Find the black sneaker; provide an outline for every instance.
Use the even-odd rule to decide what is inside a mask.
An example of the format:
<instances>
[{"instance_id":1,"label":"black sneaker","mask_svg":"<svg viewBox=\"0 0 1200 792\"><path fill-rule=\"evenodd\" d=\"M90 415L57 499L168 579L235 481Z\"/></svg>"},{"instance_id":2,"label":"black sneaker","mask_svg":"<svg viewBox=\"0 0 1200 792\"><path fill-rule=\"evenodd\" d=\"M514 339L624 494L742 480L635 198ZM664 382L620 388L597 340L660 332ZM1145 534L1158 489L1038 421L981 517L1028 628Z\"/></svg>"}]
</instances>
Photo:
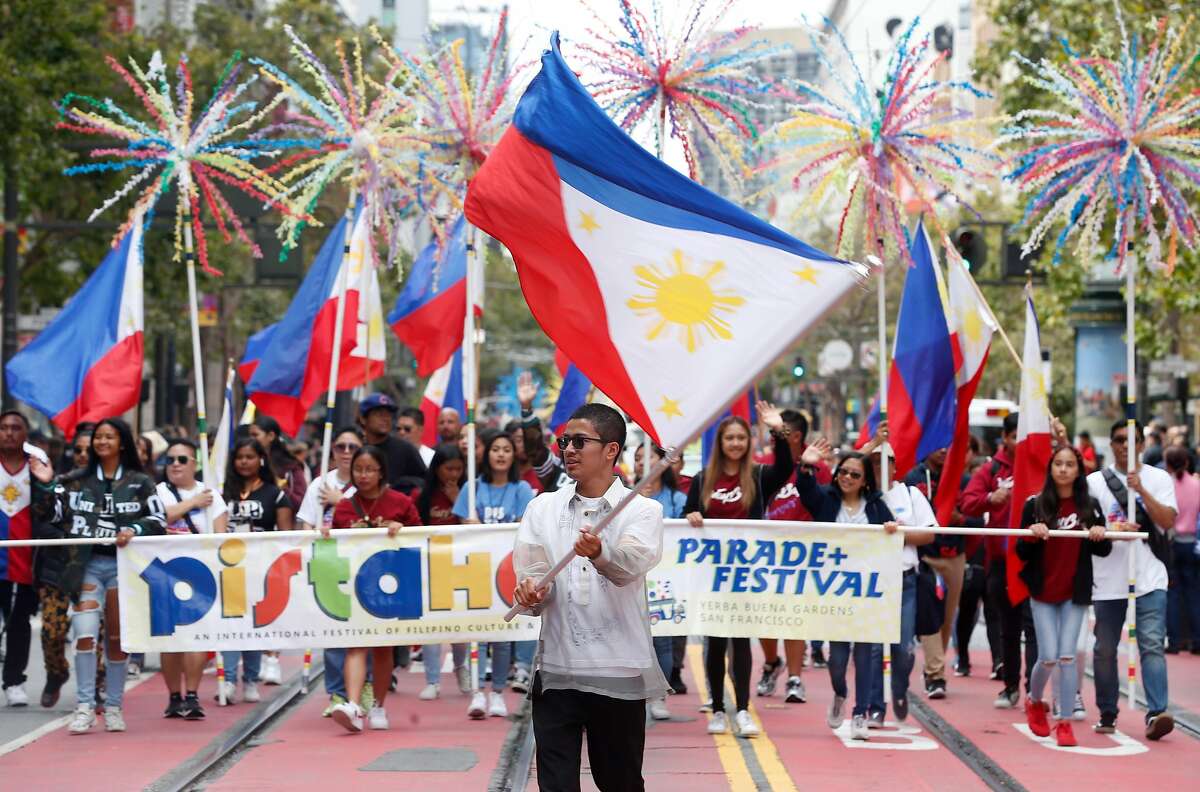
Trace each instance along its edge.
<instances>
[{"instance_id":1,"label":"black sneaker","mask_svg":"<svg viewBox=\"0 0 1200 792\"><path fill-rule=\"evenodd\" d=\"M825 654L822 647L817 647L812 650L812 666L815 668L827 668L827 662Z\"/></svg>"},{"instance_id":2,"label":"black sneaker","mask_svg":"<svg viewBox=\"0 0 1200 792\"><path fill-rule=\"evenodd\" d=\"M62 676L52 676L48 677L40 698L40 703L43 708L53 708L59 700L61 688L69 678L69 674Z\"/></svg>"},{"instance_id":3,"label":"black sneaker","mask_svg":"<svg viewBox=\"0 0 1200 792\"><path fill-rule=\"evenodd\" d=\"M206 714L196 694L188 694L183 701L182 706L182 717L186 720L205 720Z\"/></svg>"},{"instance_id":4,"label":"black sneaker","mask_svg":"<svg viewBox=\"0 0 1200 792\"><path fill-rule=\"evenodd\" d=\"M184 703L182 698L178 693L170 695L168 705L164 712L164 718L183 718Z\"/></svg>"},{"instance_id":5,"label":"black sneaker","mask_svg":"<svg viewBox=\"0 0 1200 792\"><path fill-rule=\"evenodd\" d=\"M1101 713L1100 721L1093 726L1094 732L1100 734L1113 734L1116 730L1116 714Z\"/></svg>"},{"instance_id":6,"label":"black sneaker","mask_svg":"<svg viewBox=\"0 0 1200 792\"><path fill-rule=\"evenodd\" d=\"M680 672L677 670L673 670L669 683L673 694L687 694L687 686L682 680Z\"/></svg>"},{"instance_id":7,"label":"black sneaker","mask_svg":"<svg viewBox=\"0 0 1200 792\"><path fill-rule=\"evenodd\" d=\"M937 679L932 679L928 681L926 686L928 698L933 699L944 699L947 694L947 688L945 680Z\"/></svg>"},{"instance_id":8,"label":"black sneaker","mask_svg":"<svg viewBox=\"0 0 1200 792\"><path fill-rule=\"evenodd\" d=\"M954 671L955 676L960 677L969 677L971 670L969 663L964 663L961 659L956 661Z\"/></svg>"},{"instance_id":9,"label":"black sneaker","mask_svg":"<svg viewBox=\"0 0 1200 792\"><path fill-rule=\"evenodd\" d=\"M895 699L892 704L894 715L897 721L902 722L906 720L908 715L908 704L907 697L901 697Z\"/></svg>"},{"instance_id":10,"label":"black sneaker","mask_svg":"<svg viewBox=\"0 0 1200 792\"><path fill-rule=\"evenodd\" d=\"M1149 740L1156 741L1165 736L1173 730L1175 724L1173 716L1166 712L1162 712L1148 715L1146 719L1145 737Z\"/></svg>"},{"instance_id":11,"label":"black sneaker","mask_svg":"<svg viewBox=\"0 0 1200 792\"><path fill-rule=\"evenodd\" d=\"M1003 677L1003 671L1004 667L1002 662L994 666L991 672L989 679L992 681L1000 681Z\"/></svg>"}]
</instances>

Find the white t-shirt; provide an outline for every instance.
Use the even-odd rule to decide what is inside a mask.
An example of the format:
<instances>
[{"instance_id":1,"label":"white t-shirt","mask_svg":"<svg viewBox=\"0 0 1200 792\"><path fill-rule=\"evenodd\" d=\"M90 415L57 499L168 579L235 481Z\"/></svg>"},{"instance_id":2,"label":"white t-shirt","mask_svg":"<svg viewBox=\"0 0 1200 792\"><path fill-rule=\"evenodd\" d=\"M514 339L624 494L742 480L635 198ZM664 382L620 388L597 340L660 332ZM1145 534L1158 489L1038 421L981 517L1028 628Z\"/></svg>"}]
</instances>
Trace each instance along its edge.
<instances>
[{"instance_id":1,"label":"white t-shirt","mask_svg":"<svg viewBox=\"0 0 1200 792\"><path fill-rule=\"evenodd\" d=\"M428 469L432 461L435 452L436 451L432 448L423 444L419 446L418 450L422 460Z\"/></svg>"},{"instance_id":2,"label":"white t-shirt","mask_svg":"<svg viewBox=\"0 0 1200 792\"><path fill-rule=\"evenodd\" d=\"M312 482L307 488L300 507L296 515L297 520L304 523L313 528L320 528L322 524L330 526L332 522L332 515L333 509L323 507L319 496L322 484L343 491L344 496L353 494L354 488L350 485L348 480L343 480L339 477L337 469L333 469L327 472L323 478Z\"/></svg>"},{"instance_id":3,"label":"white t-shirt","mask_svg":"<svg viewBox=\"0 0 1200 792\"><path fill-rule=\"evenodd\" d=\"M206 509L193 509L188 514L197 532L203 534L213 533L213 525L216 519L228 512L228 508L219 492L212 490L213 501ZM178 488L179 499L172 493L168 482L161 482L157 484L156 490L165 507L171 507L198 495L207 488L202 482L196 482L192 488L186 489ZM191 532L186 520L182 518L167 523L166 530L167 534L187 534Z\"/></svg>"},{"instance_id":4,"label":"white t-shirt","mask_svg":"<svg viewBox=\"0 0 1200 792\"><path fill-rule=\"evenodd\" d=\"M866 509L866 499L860 499L858 509L854 511L850 511L847 506L843 503L840 507L835 521L839 523L852 524L867 524Z\"/></svg>"},{"instance_id":5,"label":"white t-shirt","mask_svg":"<svg viewBox=\"0 0 1200 792\"><path fill-rule=\"evenodd\" d=\"M894 482L890 490L884 494L883 499L894 517L895 521L901 525L913 527L927 527L936 525L936 517L927 499L921 491L902 482ZM902 567L904 571L915 569L919 562L917 547L905 543L902 550Z\"/></svg>"},{"instance_id":6,"label":"white t-shirt","mask_svg":"<svg viewBox=\"0 0 1200 792\"><path fill-rule=\"evenodd\" d=\"M1124 600L1128 595L1129 553L1133 551L1136 577L1135 596L1139 597L1152 591L1168 589L1168 577L1165 565L1155 557L1146 540L1114 540L1111 554L1105 557L1092 556L1093 576L1093 600ZM1177 510L1174 482L1170 474L1163 470L1143 464L1139 472L1144 487L1157 502ZM1117 503L1110 490L1101 470L1090 474L1087 479L1089 491L1098 502L1107 520L1126 520L1125 503ZM1124 484L1126 477L1123 467L1119 469L1110 465L1107 469L1112 470Z\"/></svg>"}]
</instances>

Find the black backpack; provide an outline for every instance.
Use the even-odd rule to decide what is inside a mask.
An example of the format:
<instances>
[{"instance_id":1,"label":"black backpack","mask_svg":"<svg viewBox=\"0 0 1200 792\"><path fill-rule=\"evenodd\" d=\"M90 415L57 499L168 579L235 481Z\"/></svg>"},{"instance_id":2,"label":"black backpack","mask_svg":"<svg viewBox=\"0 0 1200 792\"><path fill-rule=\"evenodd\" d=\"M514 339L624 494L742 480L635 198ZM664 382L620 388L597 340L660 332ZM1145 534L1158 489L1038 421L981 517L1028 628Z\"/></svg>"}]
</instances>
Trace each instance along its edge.
<instances>
[{"instance_id":1,"label":"black backpack","mask_svg":"<svg viewBox=\"0 0 1200 792\"><path fill-rule=\"evenodd\" d=\"M1173 566L1173 550L1172 541L1168 531L1159 530L1139 500L1136 504L1137 516L1137 524L1141 530L1148 533L1149 538L1148 542L1153 555L1170 570ZM1128 491L1126 486L1111 469L1106 467L1103 471L1105 481L1111 493L1124 511L1128 503Z\"/></svg>"}]
</instances>

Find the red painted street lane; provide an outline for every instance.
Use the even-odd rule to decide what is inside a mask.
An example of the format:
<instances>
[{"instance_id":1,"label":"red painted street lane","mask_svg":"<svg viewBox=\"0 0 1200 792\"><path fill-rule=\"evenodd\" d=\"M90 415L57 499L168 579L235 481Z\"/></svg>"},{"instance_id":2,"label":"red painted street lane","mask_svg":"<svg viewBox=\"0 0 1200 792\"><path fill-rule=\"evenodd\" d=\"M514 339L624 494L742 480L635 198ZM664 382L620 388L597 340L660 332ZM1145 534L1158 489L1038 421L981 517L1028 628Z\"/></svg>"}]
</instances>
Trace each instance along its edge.
<instances>
[{"instance_id":1,"label":"red painted street lane","mask_svg":"<svg viewBox=\"0 0 1200 792\"><path fill-rule=\"evenodd\" d=\"M74 792L100 785L103 789L120 790L144 789L185 763L252 711L254 705L242 703L220 708L214 698L216 692L215 675L205 674L199 694L207 715L204 721L167 720L161 716L167 702L167 693L159 673L131 690L127 689L122 708L127 726L125 733L106 733L102 714L88 734L70 735L64 725L28 745L0 757L0 789ZM285 684L301 670L301 658L285 656L281 658ZM262 702L268 702L285 688L259 684Z\"/></svg>"}]
</instances>

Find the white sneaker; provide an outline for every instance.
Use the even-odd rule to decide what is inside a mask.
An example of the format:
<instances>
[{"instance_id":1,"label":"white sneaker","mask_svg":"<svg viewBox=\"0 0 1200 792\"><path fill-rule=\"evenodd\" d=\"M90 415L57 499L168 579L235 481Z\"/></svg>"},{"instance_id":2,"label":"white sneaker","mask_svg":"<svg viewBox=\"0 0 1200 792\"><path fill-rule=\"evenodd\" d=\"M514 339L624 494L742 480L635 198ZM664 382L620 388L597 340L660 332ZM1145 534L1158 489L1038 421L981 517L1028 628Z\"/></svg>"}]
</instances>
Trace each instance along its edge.
<instances>
[{"instance_id":1,"label":"white sneaker","mask_svg":"<svg viewBox=\"0 0 1200 792\"><path fill-rule=\"evenodd\" d=\"M1076 694L1072 714L1072 720L1078 721L1082 721L1086 719L1087 715L1086 707L1083 701L1081 694Z\"/></svg>"},{"instance_id":2,"label":"white sneaker","mask_svg":"<svg viewBox=\"0 0 1200 792\"><path fill-rule=\"evenodd\" d=\"M96 722L96 716L93 707L86 704L81 704L76 709L68 727L69 734L82 734L87 733Z\"/></svg>"},{"instance_id":3,"label":"white sneaker","mask_svg":"<svg viewBox=\"0 0 1200 792\"><path fill-rule=\"evenodd\" d=\"M419 693L418 698L425 701L434 700L439 697L439 685L435 683L429 683Z\"/></svg>"},{"instance_id":4,"label":"white sneaker","mask_svg":"<svg viewBox=\"0 0 1200 792\"><path fill-rule=\"evenodd\" d=\"M827 725L832 729L837 729L844 723L844 710L846 699L842 696L835 695L832 700L829 708L827 712Z\"/></svg>"},{"instance_id":5,"label":"white sneaker","mask_svg":"<svg viewBox=\"0 0 1200 792\"><path fill-rule=\"evenodd\" d=\"M8 707L24 707L29 705L29 698L22 685L18 684L5 688L6 699Z\"/></svg>"},{"instance_id":6,"label":"white sneaker","mask_svg":"<svg viewBox=\"0 0 1200 792\"><path fill-rule=\"evenodd\" d=\"M651 700L649 708L651 716L654 720L670 720L671 714L667 706L665 697L661 697Z\"/></svg>"},{"instance_id":7,"label":"white sneaker","mask_svg":"<svg viewBox=\"0 0 1200 792\"><path fill-rule=\"evenodd\" d=\"M260 681L267 685L280 685L282 680L281 666L278 658L268 655L264 655L262 659L262 664L260 672Z\"/></svg>"},{"instance_id":8,"label":"white sneaker","mask_svg":"<svg viewBox=\"0 0 1200 792\"><path fill-rule=\"evenodd\" d=\"M487 700L485 694L481 691L477 691L473 694L467 713L470 719L482 719L486 718Z\"/></svg>"},{"instance_id":9,"label":"white sneaker","mask_svg":"<svg viewBox=\"0 0 1200 792\"><path fill-rule=\"evenodd\" d=\"M470 693L472 689L471 685L470 672L466 665L456 668L454 671L458 687L461 693Z\"/></svg>"},{"instance_id":10,"label":"white sneaker","mask_svg":"<svg viewBox=\"0 0 1200 792\"><path fill-rule=\"evenodd\" d=\"M750 738L758 735L760 732L759 728L747 710L739 710L735 716L735 725L736 733L739 737Z\"/></svg>"},{"instance_id":11,"label":"white sneaker","mask_svg":"<svg viewBox=\"0 0 1200 792\"><path fill-rule=\"evenodd\" d=\"M488 715L494 717L507 717L508 711L502 694L497 692L493 692L488 695Z\"/></svg>"},{"instance_id":12,"label":"white sneaker","mask_svg":"<svg viewBox=\"0 0 1200 792\"><path fill-rule=\"evenodd\" d=\"M386 711L381 707L372 707L368 715L368 725L371 730L388 730L390 727Z\"/></svg>"},{"instance_id":13,"label":"white sneaker","mask_svg":"<svg viewBox=\"0 0 1200 792\"><path fill-rule=\"evenodd\" d=\"M252 682L245 682L243 688L242 701L249 703L257 703L262 699L256 683Z\"/></svg>"},{"instance_id":14,"label":"white sneaker","mask_svg":"<svg viewBox=\"0 0 1200 792\"><path fill-rule=\"evenodd\" d=\"M516 692L524 694L529 691L530 677L529 673L525 668L518 667L511 685L512 689Z\"/></svg>"},{"instance_id":15,"label":"white sneaker","mask_svg":"<svg viewBox=\"0 0 1200 792\"><path fill-rule=\"evenodd\" d=\"M802 680L799 676L793 676L788 679L786 689L785 702L790 703L805 703L807 699L805 686Z\"/></svg>"},{"instance_id":16,"label":"white sneaker","mask_svg":"<svg viewBox=\"0 0 1200 792\"><path fill-rule=\"evenodd\" d=\"M331 716L333 720L349 731L357 733L363 731L363 712L356 703L348 701L335 706Z\"/></svg>"},{"instance_id":17,"label":"white sneaker","mask_svg":"<svg viewBox=\"0 0 1200 792\"><path fill-rule=\"evenodd\" d=\"M236 685L232 682L227 681L219 684L223 685L225 696L225 704L228 705L235 703L236 699ZM214 698L219 704L220 700L219 690L217 695L214 695Z\"/></svg>"},{"instance_id":18,"label":"white sneaker","mask_svg":"<svg viewBox=\"0 0 1200 792\"><path fill-rule=\"evenodd\" d=\"M717 711L712 714L707 726L707 732L710 734L725 734L728 730L728 724L726 716L723 711Z\"/></svg>"},{"instance_id":19,"label":"white sneaker","mask_svg":"<svg viewBox=\"0 0 1200 792\"><path fill-rule=\"evenodd\" d=\"M854 715L852 719L851 732L851 738L854 740L869 741L869 729L865 715Z\"/></svg>"},{"instance_id":20,"label":"white sneaker","mask_svg":"<svg viewBox=\"0 0 1200 792\"><path fill-rule=\"evenodd\" d=\"M104 711L105 730L108 732L122 732L126 731L126 724L124 720L121 708L117 707L109 707Z\"/></svg>"}]
</instances>

